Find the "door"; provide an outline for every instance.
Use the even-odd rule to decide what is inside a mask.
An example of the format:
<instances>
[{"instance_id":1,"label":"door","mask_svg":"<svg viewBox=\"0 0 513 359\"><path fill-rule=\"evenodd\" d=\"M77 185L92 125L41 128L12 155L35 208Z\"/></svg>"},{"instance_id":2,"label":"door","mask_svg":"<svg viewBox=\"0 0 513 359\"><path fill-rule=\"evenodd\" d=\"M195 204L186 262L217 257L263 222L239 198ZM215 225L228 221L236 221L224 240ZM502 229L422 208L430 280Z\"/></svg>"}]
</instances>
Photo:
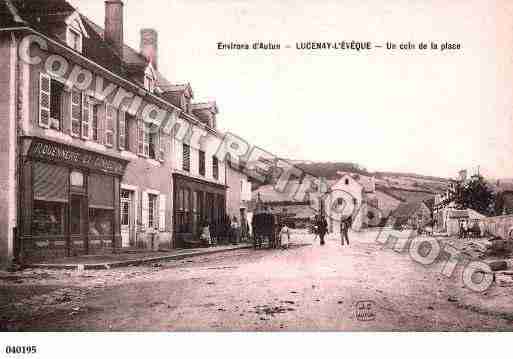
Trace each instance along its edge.
<instances>
[{"instance_id":1,"label":"door","mask_svg":"<svg viewBox=\"0 0 513 359\"><path fill-rule=\"evenodd\" d=\"M120 221L121 227L121 232L122 246L123 248L135 246L134 233L134 223L133 192L128 190L121 190L120 202L120 213L121 217Z\"/></svg>"},{"instance_id":2,"label":"door","mask_svg":"<svg viewBox=\"0 0 513 359\"><path fill-rule=\"evenodd\" d=\"M83 195L71 195L69 213L70 223L69 221L71 243L75 253L79 254L83 253L88 254L87 231L87 197Z\"/></svg>"}]
</instances>

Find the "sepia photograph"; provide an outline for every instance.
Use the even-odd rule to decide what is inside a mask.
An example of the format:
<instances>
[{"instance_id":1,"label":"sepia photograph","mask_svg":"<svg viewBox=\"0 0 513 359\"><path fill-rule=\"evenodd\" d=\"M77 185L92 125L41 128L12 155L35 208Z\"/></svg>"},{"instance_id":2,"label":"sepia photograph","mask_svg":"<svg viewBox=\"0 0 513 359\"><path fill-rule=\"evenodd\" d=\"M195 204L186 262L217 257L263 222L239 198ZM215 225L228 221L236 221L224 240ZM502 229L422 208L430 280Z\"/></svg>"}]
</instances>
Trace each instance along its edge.
<instances>
[{"instance_id":1,"label":"sepia photograph","mask_svg":"<svg viewBox=\"0 0 513 359\"><path fill-rule=\"evenodd\" d=\"M0 0L0 329L5 335L25 332L161 332L165 333L304 332L512 332L513 320L513 0L261 0ZM30 340L6 342L0 348L5 357L37 355L41 349Z\"/></svg>"}]
</instances>

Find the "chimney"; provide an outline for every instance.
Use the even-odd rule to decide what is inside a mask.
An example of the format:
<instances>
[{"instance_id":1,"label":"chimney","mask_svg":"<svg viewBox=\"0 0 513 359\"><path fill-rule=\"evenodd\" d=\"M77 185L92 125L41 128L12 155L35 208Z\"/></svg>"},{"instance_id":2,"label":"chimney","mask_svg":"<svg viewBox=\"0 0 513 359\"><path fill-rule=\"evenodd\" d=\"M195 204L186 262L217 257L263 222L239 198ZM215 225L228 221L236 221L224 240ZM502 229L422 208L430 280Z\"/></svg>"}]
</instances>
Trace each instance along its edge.
<instances>
[{"instance_id":1,"label":"chimney","mask_svg":"<svg viewBox=\"0 0 513 359\"><path fill-rule=\"evenodd\" d=\"M148 62L151 62L153 67L158 70L158 34L156 30L147 28L140 31L141 35L140 42L140 53L146 58Z\"/></svg>"},{"instance_id":2,"label":"chimney","mask_svg":"<svg viewBox=\"0 0 513 359\"><path fill-rule=\"evenodd\" d=\"M122 58L123 56L124 34L123 29L123 2L120 0L105 0L105 21L104 40L112 46L120 57Z\"/></svg>"}]
</instances>

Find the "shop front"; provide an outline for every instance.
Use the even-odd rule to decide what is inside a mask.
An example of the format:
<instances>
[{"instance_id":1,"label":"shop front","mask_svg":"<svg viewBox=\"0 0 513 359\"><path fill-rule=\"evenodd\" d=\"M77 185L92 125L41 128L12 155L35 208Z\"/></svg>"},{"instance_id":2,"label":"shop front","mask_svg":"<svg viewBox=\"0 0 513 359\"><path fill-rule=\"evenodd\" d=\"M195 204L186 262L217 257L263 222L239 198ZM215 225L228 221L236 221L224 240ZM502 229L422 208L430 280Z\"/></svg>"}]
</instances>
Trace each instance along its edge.
<instances>
[{"instance_id":1,"label":"shop front","mask_svg":"<svg viewBox=\"0 0 513 359\"><path fill-rule=\"evenodd\" d=\"M19 257L23 259L34 259L70 256L114 251L121 246L120 223L120 181L127 164L126 160L39 138L26 138L23 145L26 149L21 168L20 198L19 249Z\"/></svg>"},{"instance_id":2,"label":"shop front","mask_svg":"<svg viewBox=\"0 0 513 359\"><path fill-rule=\"evenodd\" d=\"M224 223L226 220L226 186L178 174L173 174L174 200L174 229L177 247L183 247L201 244L199 239L202 226L208 223L212 237L216 236L222 231Z\"/></svg>"}]
</instances>

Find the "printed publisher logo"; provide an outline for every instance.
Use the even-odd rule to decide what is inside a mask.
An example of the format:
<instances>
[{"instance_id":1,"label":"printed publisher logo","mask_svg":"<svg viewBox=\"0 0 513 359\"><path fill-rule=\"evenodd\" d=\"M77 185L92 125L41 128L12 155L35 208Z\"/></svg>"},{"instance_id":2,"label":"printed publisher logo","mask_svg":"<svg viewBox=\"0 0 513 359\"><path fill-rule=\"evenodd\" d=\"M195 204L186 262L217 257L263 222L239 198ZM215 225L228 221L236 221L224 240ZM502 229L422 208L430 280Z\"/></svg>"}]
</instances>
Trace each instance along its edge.
<instances>
[{"instance_id":1,"label":"printed publisher logo","mask_svg":"<svg viewBox=\"0 0 513 359\"><path fill-rule=\"evenodd\" d=\"M370 300L367 300L363 301L358 301L356 304L356 309L355 313L357 321L370 321L375 320L376 316L374 312L375 302Z\"/></svg>"}]
</instances>

